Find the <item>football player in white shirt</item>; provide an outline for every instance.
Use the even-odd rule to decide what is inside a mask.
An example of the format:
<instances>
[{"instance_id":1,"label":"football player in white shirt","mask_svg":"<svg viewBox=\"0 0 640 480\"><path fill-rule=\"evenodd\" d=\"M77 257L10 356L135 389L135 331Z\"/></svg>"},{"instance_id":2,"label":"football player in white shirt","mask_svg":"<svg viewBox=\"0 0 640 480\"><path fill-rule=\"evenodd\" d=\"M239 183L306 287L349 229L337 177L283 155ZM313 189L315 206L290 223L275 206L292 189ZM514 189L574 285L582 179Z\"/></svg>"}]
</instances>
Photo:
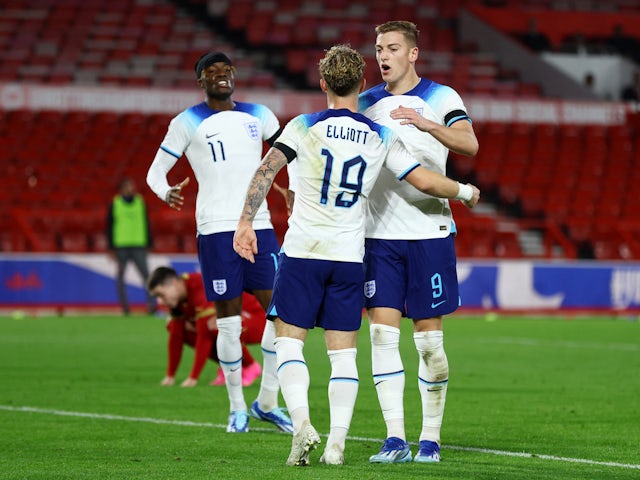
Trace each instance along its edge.
<instances>
[{"instance_id":1,"label":"football player in white shirt","mask_svg":"<svg viewBox=\"0 0 640 480\"><path fill-rule=\"evenodd\" d=\"M249 416L273 423L282 431L292 432L291 420L283 409L278 407L278 389L273 322L267 320L261 345L264 365L260 391L248 414L242 388L242 350L240 340L242 325L242 291L253 293L265 310L270 303L279 247L265 203L255 215L261 253L253 263L241 259L233 252L232 238L244 201L244 193L262 157L263 140L271 145L280 132L279 122L273 113L264 105L236 102L231 97L234 90L235 67L223 52L205 53L195 64L197 83L206 95L205 101L187 109L173 118L163 141L147 174L147 182L153 191L173 208L180 209L184 201L182 190L189 182L188 178L173 187L167 183L167 173L185 153L198 183L196 215L199 260L207 299L215 302L218 318L217 349L230 401L227 432L248 432Z\"/></svg>"},{"instance_id":2,"label":"football player in white shirt","mask_svg":"<svg viewBox=\"0 0 640 480\"><path fill-rule=\"evenodd\" d=\"M419 356L419 386L422 402L422 428L416 462L438 462L440 458L440 430L443 416L449 371L443 344L443 316L457 310L459 299L454 240L455 228L448 200L425 195L396 180L392 173L383 169L369 200L370 211L366 235L366 268L365 301L370 323L370 335L372 347L372 372L387 429L387 437L379 453L370 458L371 463L398 463L412 461L412 454L405 437L403 399L405 376L399 348L401 318L405 316L413 320L415 345ZM423 166L444 174L449 150L465 155L476 155L478 143L465 107L459 95L452 88L418 77L415 67L418 55L416 24L404 21L393 21L377 26L376 56L384 82L360 95L359 111L369 118L394 130Z\"/></svg>"},{"instance_id":3,"label":"football player in white shirt","mask_svg":"<svg viewBox=\"0 0 640 480\"><path fill-rule=\"evenodd\" d=\"M344 449L359 385L356 361L356 341L362 318L364 273L363 266L365 222L368 196L383 165L400 180L405 180L425 192L442 197L464 199L471 208L478 202L479 192L474 186L461 184L421 167L392 130L372 122L356 112L358 95L364 87L365 61L359 53L346 46L333 46L320 62L321 87L327 96L328 109L317 113L301 115L289 122L252 179L234 238L234 250L251 262L261 251L252 225L276 174L289 162L294 166L295 199L281 254L268 316L274 319L276 330L275 344L280 386L293 423L294 435L287 465L308 465L310 451L321 442L310 420L308 397L309 374L302 351L307 331L317 326L323 328L331 366L329 385L330 433L320 463L344 464Z\"/></svg>"}]
</instances>

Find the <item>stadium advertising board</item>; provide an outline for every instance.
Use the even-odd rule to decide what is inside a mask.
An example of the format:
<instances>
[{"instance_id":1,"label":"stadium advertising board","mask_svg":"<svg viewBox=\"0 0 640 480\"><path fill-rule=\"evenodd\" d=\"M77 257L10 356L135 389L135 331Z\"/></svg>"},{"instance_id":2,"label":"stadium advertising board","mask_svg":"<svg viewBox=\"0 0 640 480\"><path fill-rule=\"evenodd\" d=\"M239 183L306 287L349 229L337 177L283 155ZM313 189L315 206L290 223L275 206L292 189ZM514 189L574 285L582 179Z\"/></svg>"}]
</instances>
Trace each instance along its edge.
<instances>
[{"instance_id":1,"label":"stadium advertising board","mask_svg":"<svg viewBox=\"0 0 640 480\"><path fill-rule=\"evenodd\" d=\"M512 260L490 261L459 260L458 270L463 308L471 310L550 311L561 310L640 311L640 263L580 261L576 262ZM114 307L118 305L115 280L115 266L108 256L101 254L52 256L34 254L0 256L0 308L69 308ZM198 270L197 257L189 255L150 255L150 269L163 265L171 265L180 272ZM129 269L125 277L129 296L133 304L144 305L145 300L142 282L134 269Z\"/></svg>"},{"instance_id":2,"label":"stadium advertising board","mask_svg":"<svg viewBox=\"0 0 640 480\"><path fill-rule=\"evenodd\" d=\"M0 109L5 110L25 109L30 110L55 110L59 111L76 110L155 113L175 114L202 100L202 93L196 90L95 87L26 85L13 83L0 83ZM507 99L490 99L470 95L464 102L475 121L535 123L611 125L624 124L630 106L624 103L608 102L583 102L539 99L531 100ZM320 93L285 91L253 91L234 93L234 100L266 104L278 117L291 118L303 112L317 111L326 108L326 98Z\"/></svg>"}]
</instances>

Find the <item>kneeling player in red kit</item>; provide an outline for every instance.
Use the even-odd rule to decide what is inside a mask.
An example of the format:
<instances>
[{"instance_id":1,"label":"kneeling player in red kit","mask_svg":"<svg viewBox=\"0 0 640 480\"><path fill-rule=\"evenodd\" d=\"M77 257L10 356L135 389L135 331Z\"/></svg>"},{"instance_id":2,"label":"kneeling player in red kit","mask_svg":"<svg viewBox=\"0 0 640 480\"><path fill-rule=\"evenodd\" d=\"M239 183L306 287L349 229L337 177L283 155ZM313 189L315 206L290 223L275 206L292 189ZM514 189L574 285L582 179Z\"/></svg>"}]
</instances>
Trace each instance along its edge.
<instances>
[{"instance_id":1,"label":"kneeling player in red kit","mask_svg":"<svg viewBox=\"0 0 640 480\"><path fill-rule=\"evenodd\" d=\"M214 302L207 302L201 274L196 272L179 274L172 268L163 266L156 269L149 278L147 286L149 293L158 300L159 305L169 308L170 316L167 322L167 329L169 333L167 371L160 385L167 386L174 385L176 372L180 362L184 344L196 349L190 375L180 385L184 387L195 386L208 358L218 362L216 347L216 340L218 333L216 321L217 317ZM253 295L243 293L242 330L241 339L243 351L242 365L243 369L242 382L244 386L250 386L261 373L261 366L253 357L246 344L260 344L265 324L264 312ZM225 380L220 367L217 376L211 385L225 385Z\"/></svg>"}]
</instances>

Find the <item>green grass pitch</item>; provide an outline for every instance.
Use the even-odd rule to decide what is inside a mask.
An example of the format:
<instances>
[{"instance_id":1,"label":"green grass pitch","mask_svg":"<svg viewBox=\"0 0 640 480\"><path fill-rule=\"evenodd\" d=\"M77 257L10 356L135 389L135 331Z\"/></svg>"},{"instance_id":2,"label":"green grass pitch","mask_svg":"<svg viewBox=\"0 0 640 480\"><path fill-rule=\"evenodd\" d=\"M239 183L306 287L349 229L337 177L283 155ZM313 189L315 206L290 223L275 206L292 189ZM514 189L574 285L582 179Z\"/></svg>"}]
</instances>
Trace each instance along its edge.
<instances>
[{"instance_id":1,"label":"green grass pitch","mask_svg":"<svg viewBox=\"0 0 640 480\"><path fill-rule=\"evenodd\" d=\"M317 464L323 447L312 454L310 468L285 467L291 439L263 422L252 421L248 434L227 434L224 429L229 408L225 388L208 386L216 371L214 364L208 364L197 388L159 387L165 368L167 335L161 318L102 316L0 318L0 479L323 479L565 479L640 479L640 322L610 317L562 318L500 316L496 319L458 314L445 320L445 343L450 365L450 379L442 436L442 463L434 464L370 465L367 458L378 450L385 432L371 377L367 321L363 322L359 343L360 388L343 467ZM327 383L329 367L321 331L312 331L304 350L312 376L310 392L312 421L322 435L328 433ZM403 358L407 375L405 406L407 436L415 453L420 427L420 405L416 379L417 359L408 320L402 331ZM177 380L185 379L192 361L192 351L186 349ZM259 390L257 383L244 392L249 403ZM250 348L261 359L258 346Z\"/></svg>"}]
</instances>

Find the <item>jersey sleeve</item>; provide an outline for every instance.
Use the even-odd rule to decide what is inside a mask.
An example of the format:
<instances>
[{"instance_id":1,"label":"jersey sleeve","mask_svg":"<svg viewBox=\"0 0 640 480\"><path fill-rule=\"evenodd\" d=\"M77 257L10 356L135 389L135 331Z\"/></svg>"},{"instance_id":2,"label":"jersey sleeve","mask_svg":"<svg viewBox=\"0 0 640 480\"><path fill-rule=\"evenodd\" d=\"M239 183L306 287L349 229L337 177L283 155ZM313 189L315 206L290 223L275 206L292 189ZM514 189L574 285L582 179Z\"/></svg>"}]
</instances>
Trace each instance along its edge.
<instances>
[{"instance_id":1,"label":"jersey sleeve","mask_svg":"<svg viewBox=\"0 0 640 480\"><path fill-rule=\"evenodd\" d=\"M437 113L447 127L460 120L466 120L471 121L466 108L460 95L453 89L449 87L442 87L446 94L443 96L443 100L438 105L438 109Z\"/></svg>"},{"instance_id":2,"label":"jersey sleeve","mask_svg":"<svg viewBox=\"0 0 640 480\"><path fill-rule=\"evenodd\" d=\"M388 137L387 141L385 142L387 146L387 154L385 159L384 166L390 170L395 175L398 180L402 180L414 169L420 165L419 161L413 156L399 137L394 133L387 133ZM389 128L384 130L391 132Z\"/></svg>"},{"instance_id":3,"label":"jersey sleeve","mask_svg":"<svg viewBox=\"0 0 640 480\"><path fill-rule=\"evenodd\" d=\"M177 158L181 157L189 145L193 131L197 128L197 124L193 120L193 115L189 115L187 111L185 111L173 118L170 123L166 134L159 148Z\"/></svg>"},{"instance_id":4,"label":"jersey sleeve","mask_svg":"<svg viewBox=\"0 0 640 480\"><path fill-rule=\"evenodd\" d=\"M281 144L295 152L299 150L300 141L304 137L305 127L305 123L302 116L299 116L288 122L274 145Z\"/></svg>"},{"instance_id":5,"label":"jersey sleeve","mask_svg":"<svg viewBox=\"0 0 640 480\"><path fill-rule=\"evenodd\" d=\"M147 173L147 183L151 189L160 199L164 201L168 192L171 188L167 180L167 175L185 151L189 143L189 131L185 113L183 113L173 118L170 123L166 134Z\"/></svg>"},{"instance_id":6,"label":"jersey sleeve","mask_svg":"<svg viewBox=\"0 0 640 480\"><path fill-rule=\"evenodd\" d=\"M278 132L280 128L280 124L277 118L273 112L269 108L265 107L261 113L262 115L261 119L262 123L263 139L265 141L270 139Z\"/></svg>"}]
</instances>

